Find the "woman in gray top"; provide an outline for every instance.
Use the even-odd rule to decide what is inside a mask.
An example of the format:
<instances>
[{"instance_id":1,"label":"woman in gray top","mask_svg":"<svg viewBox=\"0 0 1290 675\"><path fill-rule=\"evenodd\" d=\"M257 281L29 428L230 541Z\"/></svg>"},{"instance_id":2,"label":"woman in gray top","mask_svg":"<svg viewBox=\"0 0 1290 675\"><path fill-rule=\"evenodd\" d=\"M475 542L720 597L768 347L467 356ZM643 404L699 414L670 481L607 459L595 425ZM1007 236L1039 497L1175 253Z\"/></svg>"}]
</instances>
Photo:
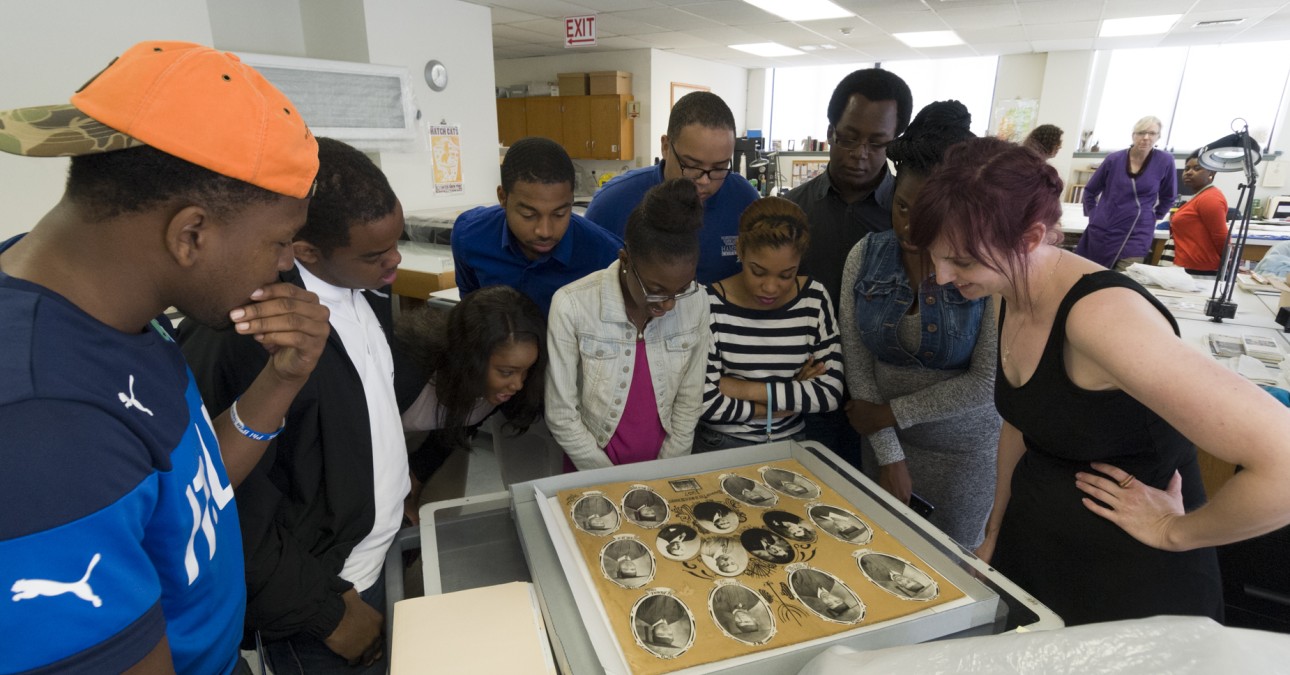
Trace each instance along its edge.
<instances>
[{"instance_id":1,"label":"woman in gray top","mask_svg":"<svg viewBox=\"0 0 1290 675\"><path fill-rule=\"evenodd\" d=\"M898 168L890 231L868 235L853 248L845 264L840 303L840 327L847 384L853 399L848 406L848 419L872 446L879 461L879 485L907 504L915 493L936 508L929 520L970 550L980 544L993 499L996 454L1000 421L992 402L998 332L990 299L968 300L951 284L937 285L926 253L909 243L909 213L924 182L950 145L970 137L968 110L956 100L932 103L917 115L905 133L888 147L888 155Z\"/></svg>"}]
</instances>

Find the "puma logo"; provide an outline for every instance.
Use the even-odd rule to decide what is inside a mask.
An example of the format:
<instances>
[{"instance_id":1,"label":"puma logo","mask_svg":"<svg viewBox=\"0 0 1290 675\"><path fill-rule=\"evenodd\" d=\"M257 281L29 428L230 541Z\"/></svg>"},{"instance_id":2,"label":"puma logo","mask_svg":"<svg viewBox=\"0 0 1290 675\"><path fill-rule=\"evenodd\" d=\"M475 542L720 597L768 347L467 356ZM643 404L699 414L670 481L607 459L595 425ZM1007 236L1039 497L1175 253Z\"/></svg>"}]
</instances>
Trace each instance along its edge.
<instances>
[{"instance_id":1,"label":"puma logo","mask_svg":"<svg viewBox=\"0 0 1290 675\"><path fill-rule=\"evenodd\" d=\"M14 594L12 600L16 602L35 598L41 596L53 597L67 593L71 593L97 607L102 607L102 599L94 593L89 583L89 578L94 568L101 559L101 555L97 552L92 558L84 575L80 580L73 582L64 582L41 579L19 579L12 585L11 590Z\"/></svg>"},{"instance_id":2,"label":"puma logo","mask_svg":"<svg viewBox=\"0 0 1290 675\"><path fill-rule=\"evenodd\" d=\"M129 375L129 395L123 392L118 392L118 398L124 405L126 409L135 408L145 413L150 416L154 416L153 412L141 404L135 396L133 390L133 386L135 379L133 375Z\"/></svg>"}]
</instances>

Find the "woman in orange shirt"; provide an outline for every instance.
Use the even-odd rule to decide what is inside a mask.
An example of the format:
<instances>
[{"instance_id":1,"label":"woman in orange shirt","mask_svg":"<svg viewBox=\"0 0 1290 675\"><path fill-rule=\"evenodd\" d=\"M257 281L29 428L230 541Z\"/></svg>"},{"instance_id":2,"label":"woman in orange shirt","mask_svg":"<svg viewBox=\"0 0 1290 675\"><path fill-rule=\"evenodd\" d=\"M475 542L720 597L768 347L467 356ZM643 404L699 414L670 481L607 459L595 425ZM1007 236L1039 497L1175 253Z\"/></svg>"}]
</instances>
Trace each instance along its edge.
<instances>
[{"instance_id":1,"label":"woman in orange shirt","mask_svg":"<svg viewBox=\"0 0 1290 675\"><path fill-rule=\"evenodd\" d=\"M1184 184L1194 191L1194 196L1176 211L1169 222L1175 244L1174 264L1194 274L1216 274L1222 253L1228 239L1227 215L1228 205L1222 191L1212 185L1216 173L1201 167L1198 159L1199 151L1194 151L1186 160L1182 178Z\"/></svg>"}]
</instances>

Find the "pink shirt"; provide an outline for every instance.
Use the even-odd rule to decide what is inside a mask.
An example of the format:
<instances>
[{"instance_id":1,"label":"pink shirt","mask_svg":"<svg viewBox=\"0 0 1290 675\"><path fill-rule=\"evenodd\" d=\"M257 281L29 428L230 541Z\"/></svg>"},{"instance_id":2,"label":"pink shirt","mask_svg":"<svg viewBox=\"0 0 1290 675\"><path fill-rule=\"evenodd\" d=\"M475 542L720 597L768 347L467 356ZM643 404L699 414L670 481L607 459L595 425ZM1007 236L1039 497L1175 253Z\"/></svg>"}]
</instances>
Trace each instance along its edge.
<instances>
[{"instance_id":1,"label":"pink shirt","mask_svg":"<svg viewBox=\"0 0 1290 675\"><path fill-rule=\"evenodd\" d=\"M615 466L657 459L667 434L662 425L652 385L651 371L646 353L644 340L637 340L636 350L631 382L621 421L603 450ZM565 472L574 471L571 460L565 456Z\"/></svg>"}]
</instances>

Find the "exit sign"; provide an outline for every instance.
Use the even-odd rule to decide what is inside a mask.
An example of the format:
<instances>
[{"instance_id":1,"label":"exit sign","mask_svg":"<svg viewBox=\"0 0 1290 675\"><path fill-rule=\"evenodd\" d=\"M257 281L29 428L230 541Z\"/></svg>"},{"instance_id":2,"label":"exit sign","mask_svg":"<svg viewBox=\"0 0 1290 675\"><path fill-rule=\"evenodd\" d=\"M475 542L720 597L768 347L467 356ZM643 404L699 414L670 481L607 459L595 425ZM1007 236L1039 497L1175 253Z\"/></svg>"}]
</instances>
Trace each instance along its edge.
<instances>
[{"instance_id":1,"label":"exit sign","mask_svg":"<svg viewBox=\"0 0 1290 675\"><path fill-rule=\"evenodd\" d=\"M566 48L592 46L597 45L595 25L596 15L586 15L584 16L573 16L565 18L566 30L566 36L564 45Z\"/></svg>"}]
</instances>

